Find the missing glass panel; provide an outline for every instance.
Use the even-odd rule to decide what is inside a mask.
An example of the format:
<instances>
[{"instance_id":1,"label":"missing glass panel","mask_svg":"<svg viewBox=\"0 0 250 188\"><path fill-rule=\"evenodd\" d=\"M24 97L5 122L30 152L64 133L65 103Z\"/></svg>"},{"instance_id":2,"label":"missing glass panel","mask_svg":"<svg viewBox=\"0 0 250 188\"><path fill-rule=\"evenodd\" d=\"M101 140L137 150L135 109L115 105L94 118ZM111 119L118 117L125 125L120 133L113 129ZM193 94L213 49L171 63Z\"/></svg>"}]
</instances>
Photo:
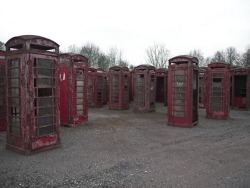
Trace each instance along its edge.
<instances>
[{"instance_id":1,"label":"missing glass panel","mask_svg":"<svg viewBox=\"0 0 250 188\"><path fill-rule=\"evenodd\" d=\"M52 88L38 88L38 97L43 97L52 96Z\"/></svg>"}]
</instances>

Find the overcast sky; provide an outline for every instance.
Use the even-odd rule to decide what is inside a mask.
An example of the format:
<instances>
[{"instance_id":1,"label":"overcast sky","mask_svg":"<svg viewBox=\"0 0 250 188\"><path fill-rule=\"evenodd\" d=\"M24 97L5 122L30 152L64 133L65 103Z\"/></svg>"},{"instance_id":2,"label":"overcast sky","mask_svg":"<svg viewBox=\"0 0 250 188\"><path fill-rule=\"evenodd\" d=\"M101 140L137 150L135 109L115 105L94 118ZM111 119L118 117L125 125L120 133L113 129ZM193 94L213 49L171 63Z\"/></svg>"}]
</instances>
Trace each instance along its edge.
<instances>
[{"instance_id":1,"label":"overcast sky","mask_svg":"<svg viewBox=\"0 0 250 188\"><path fill-rule=\"evenodd\" d=\"M250 43L250 0L153 0L149 1L145 0L62 0L44 0L40 1L30 0L6 0L0 2L0 41L5 42L15 36L31 34L34 35L39 35L53 40L59 44L61 50L66 50L68 46L73 44L80 46L90 42L100 47L103 52L107 52L110 48L115 46L123 52L123 59L127 59L130 64L137 65L144 63L146 57L145 50L155 43L162 43L170 52L172 57L177 55L186 54L195 49L200 49L205 57L213 55L218 50L224 50L230 46L234 46L239 52L243 52Z\"/></svg>"}]
</instances>

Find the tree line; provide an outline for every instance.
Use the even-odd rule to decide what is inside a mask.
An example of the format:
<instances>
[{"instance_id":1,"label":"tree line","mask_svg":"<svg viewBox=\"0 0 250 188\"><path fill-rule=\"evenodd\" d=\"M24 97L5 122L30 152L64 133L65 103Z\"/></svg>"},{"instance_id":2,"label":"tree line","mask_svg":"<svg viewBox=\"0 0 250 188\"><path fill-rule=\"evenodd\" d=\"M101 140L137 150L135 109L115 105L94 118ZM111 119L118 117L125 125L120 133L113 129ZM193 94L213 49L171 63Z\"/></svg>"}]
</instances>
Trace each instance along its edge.
<instances>
[{"instance_id":1,"label":"tree line","mask_svg":"<svg viewBox=\"0 0 250 188\"><path fill-rule=\"evenodd\" d=\"M70 45L66 51L61 51L61 53L75 53L83 55L89 59L89 66L94 66L102 68L107 71L110 67L115 66L122 66L129 67L129 65L128 61L123 58L123 54L121 50L120 51L117 47L113 47L108 50L107 53L105 53L96 45L92 43L86 43L86 44L80 47L79 47L75 45ZM133 68L132 64L131 66L130 64L130 68Z\"/></svg>"},{"instance_id":2,"label":"tree line","mask_svg":"<svg viewBox=\"0 0 250 188\"><path fill-rule=\"evenodd\" d=\"M116 47L112 47L105 53L96 45L89 42L80 47L73 44L69 46L67 50L61 51L59 53L75 53L83 55L89 59L89 66L94 66L102 68L106 70L113 66L124 66L133 69L134 65L130 64L127 60L123 58L122 50L120 50ZM226 62L233 66L244 66L242 67L250 66L250 46L247 46L245 51L242 53L238 52L235 47L229 47L224 50L220 51L216 51L212 57L204 57L202 52L198 49L193 50L188 53L187 54L198 58L199 62L199 66L202 67L206 66L212 62ZM158 43L154 43L153 45L148 47L145 51L145 64L152 65L157 68L168 68L168 61L171 55L170 50L166 48L164 44ZM0 41L0 49L2 50L6 49L4 43Z\"/></svg>"},{"instance_id":3,"label":"tree line","mask_svg":"<svg viewBox=\"0 0 250 188\"><path fill-rule=\"evenodd\" d=\"M214 62L225 62L231 65L232 66L241 66L243 67L250 66L250 46L247 46L245 51L243 53L239 53L236 49L235 47L229 47L225 49L227 50L221 51L216 51L212 57L204 57L202 52L198 49L193 50L186 54L192 56L193 56L198 58L200 67L204 67L208 65L209 63ZM168 66L168 61L170 57L170 50L167 49L164 45L165 44L159 44L155 43L150 47L146 50L146 62L156 67L157 68L167 68Z\"/></svg>"}]
</instances>

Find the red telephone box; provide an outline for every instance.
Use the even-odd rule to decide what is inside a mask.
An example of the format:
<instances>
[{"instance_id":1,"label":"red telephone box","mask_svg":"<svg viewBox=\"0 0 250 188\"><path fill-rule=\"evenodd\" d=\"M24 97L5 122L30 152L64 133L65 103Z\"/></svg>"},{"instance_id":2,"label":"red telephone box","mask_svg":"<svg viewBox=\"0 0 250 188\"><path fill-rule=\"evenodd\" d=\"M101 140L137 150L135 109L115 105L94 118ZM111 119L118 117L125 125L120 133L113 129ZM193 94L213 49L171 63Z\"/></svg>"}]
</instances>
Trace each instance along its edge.
<instances>
[{"instance_id":1,"label":"red telephone box","mask_svg":"<svg viewBox=\"0 0 250 188\"><path fill-rule=\"evenodd\" d=\"M220 62L213 62L208 65L207 90L206 113L206 117L210 118L221 119L227 119L229 116L229 99L230 101L229 94L229 69L230 65L228 63Z\"/></svg>"},{"instance_id":2,"label":"red telephone box","mask_svg":"<svg viewBox=\"0 0 250 188\"><path fill-rule=\"evenodd\" d=\"M169 60L168 79L168 87L169 85L168 92L168 125L183 127L191 127L198 124L198 60L196 57L181 55L183 56L177 56Z\"/></svg>"},{"instance_id":3,"label":"red telephone box","mask_svg":"<svg viewBox=\"0 0 250 188\"><path fill-rule=\"evenodd\" d=\"M0 50L0 131L8 129L7 128L6 111L6 85L5 87L6 81L6 73L5 68L6 64L5 59L5 51Z\"/></svg>"},{"instance_id":4,"label":"red telephone box","mask_svg":"<svg viewBox=\"0 0 250 188\"><path fill-rule=\"evenodd\" d=\"M61 123L70 126L81 124L88 120L88 112L87 89L87 79L88 63L88 59L84 56L79 54L67 53L65 54L60 54L59 66L60 90L60 113Z\"/></svg>"},{"instance_id":5,"label":"red telephone box","mask_svg":"<svg viewBox=\"0 0 250 188\"><path fill-rule=\"evenodd\" d=\"M135 111L144 112L154 112L155 110L155 97L156 71L155 67L147 65L140 65L134 68L134 101L135 99L134 108Z\"/></svg>"},{"instance_id":6,"label":"red telephone box","mask_svg":"<svg viewBox=\"0 0 250 188\"><path fill-rule=\"evenodd\" d=\"M248 68L240 67L236 68L235 68L231 71L232 87L231 96L232 94L231 101L231 107L234 109L243 109L248 110L250 105L249 102L249 92L248 90L250 86L249 80L250 74L250 72Z\"/></svg>"},{"instance_id":7,"label":"red telephone box","mask_svg":"<svg viewBox=\"0 0 250 188\"><path fill-rule=\"evenodd\" d=\"M59 45L55 42L49 39L40 36L28 35L14 37L7 41L6 46L7 78L8 78L7 85L7 118L8 127L7 130L7 148L22 154L27 155L54 148L61 146L59 131L59 106L58 63Z\"/></svg>"},{"instance_id":8,"label":"red telephone box","mask_svg":"<svg viewBox=\"0 0 250 188\"><path fill-rule=\"evenodd\" d=\"M166 97L167 91L167 74L168 70L165 68L160 68L156 70L156 102L164 102L164 105L166 105L167 95Z\"/></svg>"},{"instance_id":9,"label":"red telephone box","mask_svg":"<svg viewBox=\"0 0 250 188\"><path fill-rule=\"evenodd\" d=\"M96 67L89 67L88 72L88 106L91 107L103 107L103 101L104 75L104 71L102 68Z\"/></svg>"},{"instance_id":10,"label":"red telephone box","mask_svg":"<svg viewBox=\"0 0 250 188\"><path fill-rule=\"evenodd\" d=\"M199 83L198 81L199 85L198 83L199 87L199 101L198 105L200 108L204 108L206 103L205 104L206 96L206 85L207 67L200 67L198 73L199 71Z\"/></svg>"},{"instance_id":11,"label":"red telephone box","mask_svg":"<svg viewBox=\"0 0 250 188\"><path fill-rule=\"evenodd\" d=\"M129 109L129 70L127 67L123 67L115 66L109 69L110 89L109 94L109 109Z\"/></svg>"}]
</instances>

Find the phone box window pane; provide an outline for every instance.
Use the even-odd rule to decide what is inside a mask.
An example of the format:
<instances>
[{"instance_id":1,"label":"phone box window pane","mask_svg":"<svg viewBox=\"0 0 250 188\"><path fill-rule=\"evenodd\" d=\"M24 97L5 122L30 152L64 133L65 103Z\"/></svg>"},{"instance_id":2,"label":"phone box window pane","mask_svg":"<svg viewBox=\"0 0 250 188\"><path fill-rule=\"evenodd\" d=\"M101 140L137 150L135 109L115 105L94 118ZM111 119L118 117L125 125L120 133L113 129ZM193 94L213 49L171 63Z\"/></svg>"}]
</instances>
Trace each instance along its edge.
<instances>
[{"instance_id":1,"label":"phone box window pane","mask_svg":"<svg viewBox=\"0 0 250 188\"><path fill-rule=\"evenodd\" d=\"M77 81L76 85L79 86L84 86L84 81Z\"/></svg>"},{"instance_id":2,"label":"phone box window pane","mask_svg":"<svg viewBox=\"0 0 250 188\"><path fill-rule=\"evenodd\" d=\"M178 111L184 111L185 110L185 106L173 106L173 110Z\"/></svg>"},{"instance_id":3,"label":"phone box window pane","mask_svg":"<svg viewBox=\"0 0 250 188\"><path fill-rule=\"evenodd\" d=\"M37 79L37 87L52 87L52 80L50 79Z\"/></svg>"},{"instance_id":4,"label":"phone box window pane","mask_svg":"<svg viewBox=\"0 0 250 188\"><path fill-rule=\"evenodd\" d=\"M16 117L10 116L9 117L9 123L13 126L19 127L20 125L20 119Z\"/></svg>"},{"instance_id":5,"label":"phone box window pane","mask_svg":"<svg viewBox=\"0 0 250 188\"><path fill-rule=\"evenodd\" d=\"M54 70L50 69L37 69L37 77L40 78L50 78L54 76Z\"/></svg>"},{"instance_id":6,"label":"phone box window pane","mask_svg":"<svg viewBox=\"0 0 250 188\"><path fill-rule=\"evenodd\" d=\"M80 104L84 102L84 100L82 99L77 99L77 104Z\"/></svg>"},{"instance_id":7,"label":"phone box window pane","mask_svg":"<svg viewBox=\"0 0 250 188\"><path fill-rule=\"evenodd\" d=\"M52 93L53 89L51 88L38 88L38 97L43 97L52 96Z\"/></svg>"},{"instance_id":8,"label":"phone box window pane","mask_svg":"<svg viewBox=\"0 0 250 188\"><path fill-rule=\"evenodd\" d=\"M13 77L11 78L15 77L19 77L19 69L17 68L13 68L15 69L8 69L9 73L9 77Z\"/></svg>"},{"instance_id":9,"label":"phone box window pane","mask_svg":"<svg viewBox=\"0 0 250 188\"><path fill-rule=\"evenodd\" d=\"M9 60L8 65L8 67L11 67L9 68L14 67L19 67L19 59L15 58L17 59L13 59Z\"/></svg>"},{"instance_id":10,"label":"phone box window pane","mask_svg":"<svg viewBox=\"0 0 250 188\"><path fill-rule=\"evenodd\" d=\"M84 94L82 93L77 93L77 98L83 98L84 96Z\"/></svg>"},{"instance_id":11,"label":"phone box window pane","mask_svg":"<svg viewBox=\"0 0 250 188\"><path fill-rule=\"evenodd\" d=\"M41 99L37 99L38 103L38 107L42 107L51 106L53 105L53 99L51 98L39 98Z\"/></svg>"},{"instance_id":12,"label":"phone box window pane","mask_svg":"<svg viewBox=\"0 0 250 188\"><path fill-rule=\"evenodd\" d=\"M176 99L185 99L185 94L177 93L179 94L173 94L173 98Z\"/></svg>"},{"instance_id":13,"label":"phone box window pane","mask_svg":"<svg viewBox=\"0 0 250 188\"><path fill-rule=\"evenodd\" d=\"M9 106L19 106L20 105L19 100L19 98L9 98Z\"/></svg>"},{"instance_id":14,"label":"phone box window pane","mask_svg":"<svg viewBox=\"0 0 250 188\"><path fill-rule=\"evenodd\" d=\"M81 104L82 105L77 105L77 110L82 110L84 106Z\"/></svg>"},{"instance_id":15,"label":"phone box window pane","mask_svg":"<svg viewBox=\"0 0 250 188\"><path fill-rule=\"evenodd\" d=\"M51 116L49 117L37 118L38 127L39 126L49 125L53 124L53 116Z\"/></svg>"},{"instance_id":16,"label":"phone box window pane","mask_svg":"<svg viewBox=\"0 0 250 188\"><path fill-rule=\"evenodd\" d=\"M174 93L185 93L185 88L181 87L179 88L174 88Z\"/></svg>"},{"instance_id":17,"label":"phone box window pane","mask_svg":"<svg viewBox=\"0 0 250 188\"><path fill-rule=\"evenodd\" d=\"M223 73L212 73L212 77L223 77Z\"/></svg>"},{"instance_id":18,"label":"phone box window pane","mask_svg":"<svg viewBox=\"0 0 250 188\"><path fill-rule=\"evenodd\" d=\"M185 81L186 80L186 76L179 76L175 75L174 78L175 81Z\"/></svg>"},{"instance_id":19,"label":"phone box window pane","mask_svg":"<svg viewBox=\"0 0 250 188\"><path fill-rule=\"evenodd\" d=\"M82 74L77 74L77 80L84 80L84 75Z\"/></svg>"},{"instance_id":20,"label":"phone box window pane","mask_svg":"<svg viewBox=\"0 0 250 188\"><path fill-rule=\"evenodd\" d=\"M19 87L19 79L9 79L9 87Z\"/></svg>"},{"instance_id":21,"label":"phone box window pane","mask_svg":"<svg viewBox=\"0 0 250 188\"><path fill-rule=\"evenodd\" d=\"M173 111L173 115L177 117L185 117L185 112L183 112Z\"/></svg>"},{"instance_id":22,"label":"phone box window pane","mask_svg":"<svg viewBox=\"0 0 250 188\"><path fill-rule=\"evenodd\" d=\"M77 111L77 115L83 115L83 111Z\"/></svg>"},{"instance_id":23,"label":"phone box window pane","mask_svg":"<svg viewBox=\"0 0 250 188\"><path fill-rule=\"evenodd\" d=\"M175 70L174 73L176 75L185 75L186 74L186 70Z\"/></svg>"},{"instance_id":24,"label":"phone box window pane","mask_svg":"<svg viewBox=\"0 0 250 188\"><path fill-rule=\"evenodd\" d=\"M19 136L20 134L20 129L21 128L17 127L10 126L9 129L11 134L14 135Z\"/></svg>"},{"instance_id":25,"label":"phone box window pane","mask_svg":"<svg viewBox=\"0 0 250 188\"><path fill-rule=\"evenodd\" d=\"M186 82L174 82L174 86L177 87L183 87L187 85Z\"/></svg>"},{"instance_id":26,"label":"phone box window pane","mask_svg":"<svg viewBox=\"0 0 250 188\"><path fill-rule=\"evenodd\" d=\"M77 87L76 90L78 92L83 92L83 87Z\"/></svg>"},{"instance_id":27,"label":"phone box window pane","mask_svg":"<svg viewBox=\"0 0 250 188\"><path fill-rule=\"evenodd\" d=\"M185 100L173 100L173 104L176 105L185 105Z\"/></svg>"},{"instance_id":28,"label":"phone box window pane","mask_svg":"<svg viewBox=\"0 0 250 188\"><path fill-rule=\"evenodd\" d=\"M54 127L52 126L49 126L45 127L39 128L39 135L36 136L45 136L53 133L54 131Z\"/></svg>"},{"instance_id":29,"label":"phone box window pane","mask_svg":"<svg viewBox=\"0 0 250 188\"><path fill-rule=\"evenodd\" d=\"M216 111L222 111L222 106L211 106L211 110Z\"/></svg>"},{"instance_id":30,"label":"phone box window pane","mask_svg":"<svg viewBox=\"0 0 250 188\"><path fill-rule=\"evenodd\" d=\"M19 97L19 88L9 88L9 96L12 97Z\"/></svg>"},{"instance_id":31,"label":"phone box window pane","mask_svg":"<svg viewBox=\"0 0 250 188\"><path fill-rule=\"evenodd\" d=\"M48 68L53 68L54 66L54 61L49 59L37 59L37 67Z\"/></svg>"},{"instance_id":32,"label":"phone box window pane","mask_svg":"<svg viewBox=\"0 0 250 188\"><path fill-rule=\"evenodd\" d=\"M42 108L38 109L38 116L44 116L53 115L54 113L54 108L52 107L48 108Z\"/></svg>"}]
</instances>

